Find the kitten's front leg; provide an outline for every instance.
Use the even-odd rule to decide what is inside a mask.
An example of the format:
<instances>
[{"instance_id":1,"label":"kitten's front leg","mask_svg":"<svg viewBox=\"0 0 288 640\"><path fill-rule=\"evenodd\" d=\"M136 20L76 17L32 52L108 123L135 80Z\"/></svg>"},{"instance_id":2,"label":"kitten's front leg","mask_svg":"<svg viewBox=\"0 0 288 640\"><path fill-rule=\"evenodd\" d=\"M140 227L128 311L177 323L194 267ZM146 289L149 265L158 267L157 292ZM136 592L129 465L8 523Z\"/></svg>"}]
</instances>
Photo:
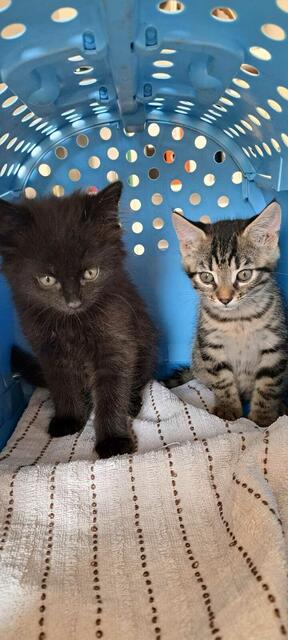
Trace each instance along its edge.
<instances>
[{"instance_id":1,"label":"kitten's front leg","mask_svg":"<svg viewBox=\"0 0 288 640\"><path fill-rule=\"evenodd\" d=\"M242 416L242 406L237 386L230 365L223 362L210 362L205 372L205 381L203 380L204 384L213 391L215 395L216 405L214 413L221 418L228 421L234 421ZM195 377L197 378L197 373Z\"/></svg>"},{"instance_id":2,"label":"kitten's front leg","mask_svg":"<svg viewBox=\"0 0 288 640\"><path fill-rule=\"evenodd\" d=\"M60 437L76 433L84 427L89 417L90 412L92 408L92 404L90 399L83 389L83 381L79 378L69 369L60 366L51 368L51 362L49 368L46 363L42 367L55 408L55 414L50 422L48 432L53 437Z\"/></svg>"},{"instance_id":3,"label":"kitten's front leg","mask_svg":"<svg viewBox=\"0 0 288 640\"><path fill-rule=\"evenodd\" d=\"M109 357L107 355L106 364L96 370L96 384L95 388L96 394L95 420L96 436L96 450L101 458L107 458L114 455L128 453L135 451L132 436L129 432L128 414L131 391L131 366L126 361L113 357L109 363Z\"/></svg>"},{"instance_id":4,"label":"kitten's front leg","mask_svg":"<svg viewBox=\"0 0 288 640\"><path fill-rule=\"evenodd\" d=\"M286 371L287 365L286 358L284 358L280 351L274 355L273 365L265 360L265 356L262 358L255 376L255 386L252 394L249 418L260 427L269 427L283 412L283 391L285 383Z\"/></svg>"}]
</instances>

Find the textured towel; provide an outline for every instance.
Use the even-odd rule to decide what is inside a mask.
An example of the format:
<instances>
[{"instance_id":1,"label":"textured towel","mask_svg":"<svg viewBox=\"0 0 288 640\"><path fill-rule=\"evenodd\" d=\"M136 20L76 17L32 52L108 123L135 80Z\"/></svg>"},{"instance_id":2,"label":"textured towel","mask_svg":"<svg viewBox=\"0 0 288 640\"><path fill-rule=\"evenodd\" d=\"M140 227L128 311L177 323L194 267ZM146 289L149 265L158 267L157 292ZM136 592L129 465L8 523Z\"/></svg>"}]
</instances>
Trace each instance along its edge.
<instances>
[{"instance_id":1,"label":"textured towel","mask_svg":"<svg viewBox=\"0 0 288 640\"><path fill-rule=\"evenodd\" d=\"M99 638L115 640L275 640L287 634L287 582L286 545L288 518L288 420L285 416L263 431L244 418L230 425L207 413L214 403L211 394L195 382L178 389L178 397L154 381L145 390L143 408L133 427L138 446L138 454L99 461L93 451L94 435L91 421L79 435L53 440L47 435L47 424L53 410L47 391L37 390L1 457L0 531L0 640L90 640Z\"/></svg>"}]
</instances>

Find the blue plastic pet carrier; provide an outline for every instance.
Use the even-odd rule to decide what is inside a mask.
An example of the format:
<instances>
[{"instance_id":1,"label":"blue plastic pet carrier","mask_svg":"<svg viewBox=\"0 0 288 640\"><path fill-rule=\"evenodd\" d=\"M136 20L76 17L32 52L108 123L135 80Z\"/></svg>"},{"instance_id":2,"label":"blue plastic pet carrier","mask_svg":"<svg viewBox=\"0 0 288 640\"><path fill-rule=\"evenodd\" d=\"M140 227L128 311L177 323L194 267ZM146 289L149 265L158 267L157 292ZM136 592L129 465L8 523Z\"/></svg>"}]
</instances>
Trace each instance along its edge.
<instances>
[{"instance_id":1,"label":"blue plastic pet carrier","mask_svg":"<svg viewBox=\"0 0 288 640\"><path fill-rule=\"evenodd\" d=\"M282 228L282 256L279 269L279 280L284 292L288 293L285 247L287 232L286 204L288 183L288 128L287 124L288 78L287 36L288 32L288 0L231 0L228 6L221 6L211 0L73 0L71 6L61 6L60 0L0 0L1 109L0 114L0 194L7 199L17 199L23 192L27 199L53 192L58 198L78 188L96 191L119 177L125 184L121 207L128 256L127 265L157 324L160 336L159 363L162 372L189 360L193 325L196 315L197 299L181 269L176 237L171 224L171 210L176 209L193 220L254 215L275 197L285 210ZM9 363L11 344L23 341L7 284L2 276L0 280L0 447L7 440L26 404L20 379L12 379Z\"/></svg>"}]
</instances>

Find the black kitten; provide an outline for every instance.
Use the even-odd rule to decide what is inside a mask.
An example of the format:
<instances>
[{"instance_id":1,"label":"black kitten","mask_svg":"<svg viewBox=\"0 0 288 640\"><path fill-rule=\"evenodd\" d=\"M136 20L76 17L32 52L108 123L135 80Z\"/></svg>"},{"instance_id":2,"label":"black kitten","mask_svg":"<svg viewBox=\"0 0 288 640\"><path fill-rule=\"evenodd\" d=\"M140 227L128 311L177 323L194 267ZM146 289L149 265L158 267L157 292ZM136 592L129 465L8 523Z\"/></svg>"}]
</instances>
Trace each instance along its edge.
<instances>
[{"instance_id":1,"label":"black kitten","mask_svg":"<svg viewBox=\"0 0 288 640\"><path fill-rule=\"evenodd\" d=\"M18 369L34 382L48 386L55 406L55 415L48 426L51 436L58 437L77 432L84 426L95 402L96 449L101 457L133 451L133 443L129 430L127 417L137 415L141 405L141 391L153 374L154 331L143 303L124 270L124 250L118 216L118 203L122 189L121 182L116 182L94 195L76 194L60 199L55 197L13 204L0 200L0 251L3 257L3 270L11 286L24 331L40 363L38 376L36 363L27 359L28 369L21 353L14 351L14 364L19 364Z\"/></svg>"}]
</instances>

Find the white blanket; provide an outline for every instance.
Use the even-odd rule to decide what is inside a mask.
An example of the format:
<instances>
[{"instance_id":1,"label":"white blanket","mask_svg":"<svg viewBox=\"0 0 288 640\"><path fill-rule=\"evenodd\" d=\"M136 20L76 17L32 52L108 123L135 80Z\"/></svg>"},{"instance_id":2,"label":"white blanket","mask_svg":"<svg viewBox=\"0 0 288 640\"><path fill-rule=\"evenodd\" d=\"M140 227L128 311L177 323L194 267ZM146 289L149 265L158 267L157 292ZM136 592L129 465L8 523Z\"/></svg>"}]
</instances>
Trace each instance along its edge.
<instances>
[{"instance_id":1,"label":"white blanket","mask_svg":"<svg viewBox=\"0 0 288 640\"><path fill-rule=\"evenodd\" d=\"M275 640L287 634L288 429L288 417L281 418L268 429L263 431L244 418L230 425L207 413L214 403L211 394L195 382L178 389L181 399L154 381L146 388L143 409L133 425L139 453L102 461L96 460L92 422L79 434L58 440L48 437L47 424L53 410L46 391L37 390L6 448L0 455L0 638L7 640L119 640Z\"/></svg>"}]
</instances>

